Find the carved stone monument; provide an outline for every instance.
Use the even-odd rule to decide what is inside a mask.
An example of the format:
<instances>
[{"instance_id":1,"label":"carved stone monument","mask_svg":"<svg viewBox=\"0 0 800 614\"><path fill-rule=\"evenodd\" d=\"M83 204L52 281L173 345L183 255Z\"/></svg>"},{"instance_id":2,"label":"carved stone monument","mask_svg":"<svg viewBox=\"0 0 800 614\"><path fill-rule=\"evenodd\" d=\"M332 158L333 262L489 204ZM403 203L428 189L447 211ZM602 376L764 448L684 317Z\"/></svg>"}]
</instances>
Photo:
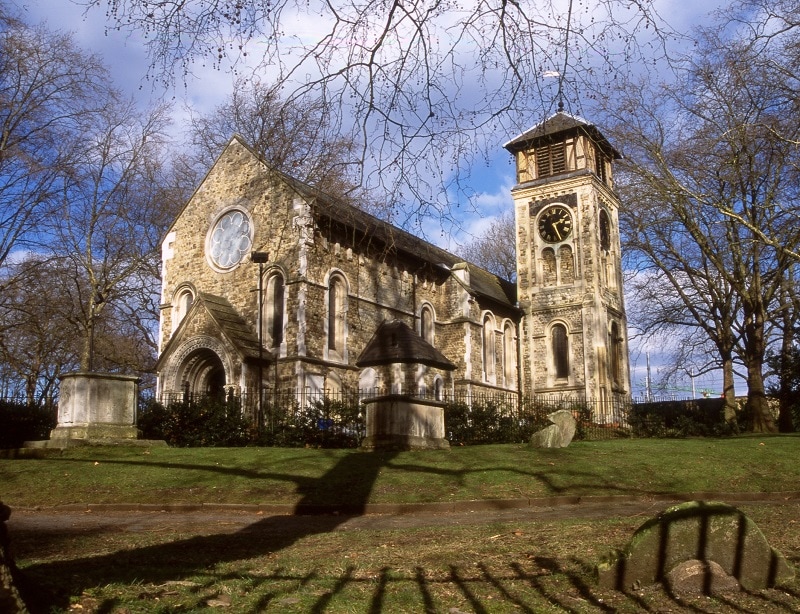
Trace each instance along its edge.
<instances>
[{"instance_id":1,"label":"carved stone monument","mask_svg":"<svg viewBox=\"0 0 800 614\"><path fill-rule=\"evenodd\" d=\"M420 450L425 449L449 449L449 443L445 436L444 404L437 396L437 380L441 382L456 368L446 357L403 322L395 320L382 322L356 363L361 368L374 367L378 369L380 379L391 392L364 401L366 408L366 436L360 447L368 450L381 449ZM428 396L426 390L431 390L434 395Z\"/></svg>"},{"instance_id":2,"label":"carved stone monument","mask_svg":"<svg viewBox=\"0 0 800 614\"><path fill-rule=\"evenodd\" d=\"M64 375L61 379L57 426L51 432L49 447L66 447L96 442L107 443L134 441L140 436L136 424L136 415L139 379L134 376L85 372L76 372Z\"/></svg>"}]
</instances>

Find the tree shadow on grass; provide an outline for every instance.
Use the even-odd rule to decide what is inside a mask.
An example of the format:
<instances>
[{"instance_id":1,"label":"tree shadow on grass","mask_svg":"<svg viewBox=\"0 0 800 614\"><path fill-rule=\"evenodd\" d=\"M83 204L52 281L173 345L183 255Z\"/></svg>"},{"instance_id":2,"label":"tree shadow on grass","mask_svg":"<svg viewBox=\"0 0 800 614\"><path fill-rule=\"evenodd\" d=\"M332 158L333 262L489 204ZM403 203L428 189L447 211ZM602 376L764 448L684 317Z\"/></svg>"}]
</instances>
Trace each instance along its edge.
<instances>
[{"instance_id":1,"label":"tree shadow on grass","mask_svg":"<svg viewBox=\"0 0 800 614\"><path fill-rule=\"evenodd\" d=\"M616 609L604 601L607 595L592 584L586 571L588 563L576 559L570 563L540 556L491 566L480 560L471 565L445 563L446 572L418 567L401 572L384 566L375 577L363 577L354 565L342 565L336 573L321 572L315 560L305 561L300 571L269 567L269 557L305 538L335 531L351 516L342 514L309 517L271 516L238 530L197 536L100 555L28 565L23 571L29 582L24 591L34 613L70 608L71 601L89 590L107 585L142 586L139 601L155 600L183 582L192 584L190 608L204 608L222 583L247 582L249 607L242 610L231 604L231 611L258 611L274 608L286 611L323 612L336 607L337 599L357 598L371 614L386 611L446 611L453 606L476 612L496 611L499 602L527 613L553 606L568 611L612 611ZM331 484L344 491L338 499L347 502L347 510L354 515L364 512L379 472L396 458L397 452L348 453L319 479L274 473L268 476L293 482L301 496L296 508L312 511L330 497ZM406 609L396 607L394 592L411 587L415 607ZM96 612L112 612L125 603L109 596L97 605ZM632 594L624 598L643 611L659 610L644 599ZM403 469L437 473L454 471L404 465ZM213 466L212 471L241 474L240 470ZM255 480L266 477L262 472L248 472L246 476ZM779 605L769 597L761 597L758 604ZM226 563L239 564L230 572ZM676 603L668 595L665 603ZM246 561L259 558L251 565Z\"/></svg>"},{"instance_id":2,"label":"tree shadow on grass","mask_svg":"<svg viewBox=\"0 0 800 614\"><path fill-rule=\"evenodd\" d=\"M306 537L335 530L347 517L318 516L311 518L280 516L265 518L233 533L200 536L98 556L32 565L25 570L30 580L40 583L37 598L32 604L34 612L49 612L55 609L68 609L73 598L80 598L85 591L112 583L132 587L134 592L121 597L105 596L90 610L101 614L122 611L118 608L163 604L164 611L204 609L225 588L233 587L233 600L228 611L243 612L277 611L288 612L320 612L358 609L373 614L384 612L488 612L512 610L526 612L560 609L569 612L593 611L600 612L617 611L622 602L640 611L663 611L665 607L687 606L677 598L665 593L655 597L616 593L616 601L609 601L610 591L598 588L586 571L590 563L579 558L563 559L520 553L503 562L448 562L445 553L438 568L412 567L398 570L385 565L375 574L366 574L342 557L342 564L336 571L322 570L314 559L272 564L270 555ZM793 602L762 595L747 595L747 605L758 605L737 611L766 611L777 608L789 612L798 595ZM170 610L166 596L186 583L181 607ZM735 596L720 601L734 609L741 604ZM55 579L60 592L46 590L50 579ZM689 607L687 611L710 611L701 607ZM792 591L783 589L783 595L789 599ZM397 593L406 594L398 603ZM223 563L238 563L234 568Z\"/></svg>"},{"instance_id":3,"label":"tree shadow on grass","mask_svg":"<svg viewBox=\"0 0 800 614\"><path fill-rule=\"evenodd\" d=\"M320 515L315 518L313 523L293 521L293 517L275 516L266 518L232 534L219 534L193 537L178 541L77 560L57 561L31 566L23 574L29 579L23 587L25 597L34 611L48 612L55 608L69 607L70 594L44 591L32 581L45 582L48 577L75 579L69 590L71 594L79 594L87 588L101 584L142 582L158 584L183 579L217 564L258 557L282 550L305 536L333 531L347 519L345 515ZM375 481L382 466L396 456L396 452L381 451L345 455L322 476L317 479L285 475L280 477L296 482L297 492L302 496L296 508L311 511L321 503L320 491L326 490L329 481L341 482L341 476L358 476L358 479L348 480L345 496L348 511L353 515L363 514Z\"/></svg>"}]
</instances>

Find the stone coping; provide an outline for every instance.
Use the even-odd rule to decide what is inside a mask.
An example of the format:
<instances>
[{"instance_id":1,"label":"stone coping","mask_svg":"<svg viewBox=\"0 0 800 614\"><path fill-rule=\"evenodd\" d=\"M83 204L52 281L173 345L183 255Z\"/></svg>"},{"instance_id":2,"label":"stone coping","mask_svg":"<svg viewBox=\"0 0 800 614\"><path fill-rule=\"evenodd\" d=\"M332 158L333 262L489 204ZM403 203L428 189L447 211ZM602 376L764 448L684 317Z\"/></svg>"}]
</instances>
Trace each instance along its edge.
<instances>
[{"instance_id":1,"label":"stone coping","mask_svg":"<svg viewBox=\"0 0 800 614\"><path fill-rule=\"evenodd\" d=\"M140 382L141 378L135 375L131 375L92 371L75 371L62 374L58 378L62 380L78 377L89 379L100 379L124 381Z\"/></svg>"},{"instance_id":2,"label":"stone coping","mask_svg":"<svg viewBox=\"0 0 800 614\"><path fill-rule=\"evenodd\" d=\"M578 505L619 504L637 502L653 502L676 503L698 500L721 501L728 503L767 503L800 502L800 491L751 493L741 492L701 492L645 496L625 495L615 495L559 496L536 498L470 500L447 502L409 503L369 503L361 505L289 504L188 503L177 502L163 503L66 504L48 507L11 506L15 510L33 512L109 512L166 512L183 513L220 511L254 513L277 515L338 515L349 516L378 515L433 514L539 508Z\"/></svg>"}]
</instances>

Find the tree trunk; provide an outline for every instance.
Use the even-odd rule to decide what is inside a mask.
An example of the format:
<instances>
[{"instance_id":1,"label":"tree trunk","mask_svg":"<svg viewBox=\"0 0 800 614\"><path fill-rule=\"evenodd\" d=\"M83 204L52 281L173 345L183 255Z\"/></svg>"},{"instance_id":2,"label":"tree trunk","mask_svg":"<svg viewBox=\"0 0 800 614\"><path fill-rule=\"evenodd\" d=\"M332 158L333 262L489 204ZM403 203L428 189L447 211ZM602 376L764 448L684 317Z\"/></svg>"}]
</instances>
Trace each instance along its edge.
<instances>
[{"instance_id":1,"label":"tree trunk","mask_svg":"<svg viewBox=\"0 0 800 614\"><path fill-rule=\"evenodd\" d=\"M724 411L724 419L727 425L731 426L737 433L739 429L737 422L737 406L734 381L733 362L729 353L722 357L723 385Z\"/></svg>"},{"instance_id":2,"label":"tree trunk","mask_svg":"<svg viewBox=\"0 0 800 614\"><path fill-rule=\"evenodd\" d=\"M749 422L751 431L757 433L777 433L778 429L772 416L769 405L768 399L765 393L764 382L762 372L762 364L759 360L758 362L751 362L748 366L748 396L745 408L745 412Z\"/></svg>"},{"instance_id":3,"label":"tree trunk","mask_svg":"<svg viewBox=\"0 0 800 614\"><path fill-rule=\"evenodd\" d=\"M779 388L778 392L779 406L778 427L780 432L784 433L793 432L794 428L792 414L793 397L791 387L795 375L792 371L794 363L793 357L794 323L795 309L783 309L782 337L778 368L779 374ZM791 294L783 289L782 294L782 303L791 305ZM790 281L787 277L784 288L788 285Z\"/></svg>"}]
</instances>

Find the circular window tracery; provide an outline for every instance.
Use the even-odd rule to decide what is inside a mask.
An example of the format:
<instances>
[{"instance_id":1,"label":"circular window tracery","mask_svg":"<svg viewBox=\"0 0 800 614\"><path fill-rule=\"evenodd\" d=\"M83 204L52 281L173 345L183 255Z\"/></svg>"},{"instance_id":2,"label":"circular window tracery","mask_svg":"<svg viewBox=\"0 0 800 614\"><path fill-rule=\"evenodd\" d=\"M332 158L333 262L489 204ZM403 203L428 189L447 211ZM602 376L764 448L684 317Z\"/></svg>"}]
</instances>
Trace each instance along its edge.
<instances>
[{"instance_id":1,"label":"circular window tracery","mask_svg":"<svg viewBox=\"0 0 800 614\"><path fill-rule=\"evenodd\" d=\"M228 270L237 266L252 249L252 242L253 228L249 217L246 212L238 208L226 211L219 217L212 227L207 240L207 254L212 265L222 270Z\"/></svg>"}]
</instances>

